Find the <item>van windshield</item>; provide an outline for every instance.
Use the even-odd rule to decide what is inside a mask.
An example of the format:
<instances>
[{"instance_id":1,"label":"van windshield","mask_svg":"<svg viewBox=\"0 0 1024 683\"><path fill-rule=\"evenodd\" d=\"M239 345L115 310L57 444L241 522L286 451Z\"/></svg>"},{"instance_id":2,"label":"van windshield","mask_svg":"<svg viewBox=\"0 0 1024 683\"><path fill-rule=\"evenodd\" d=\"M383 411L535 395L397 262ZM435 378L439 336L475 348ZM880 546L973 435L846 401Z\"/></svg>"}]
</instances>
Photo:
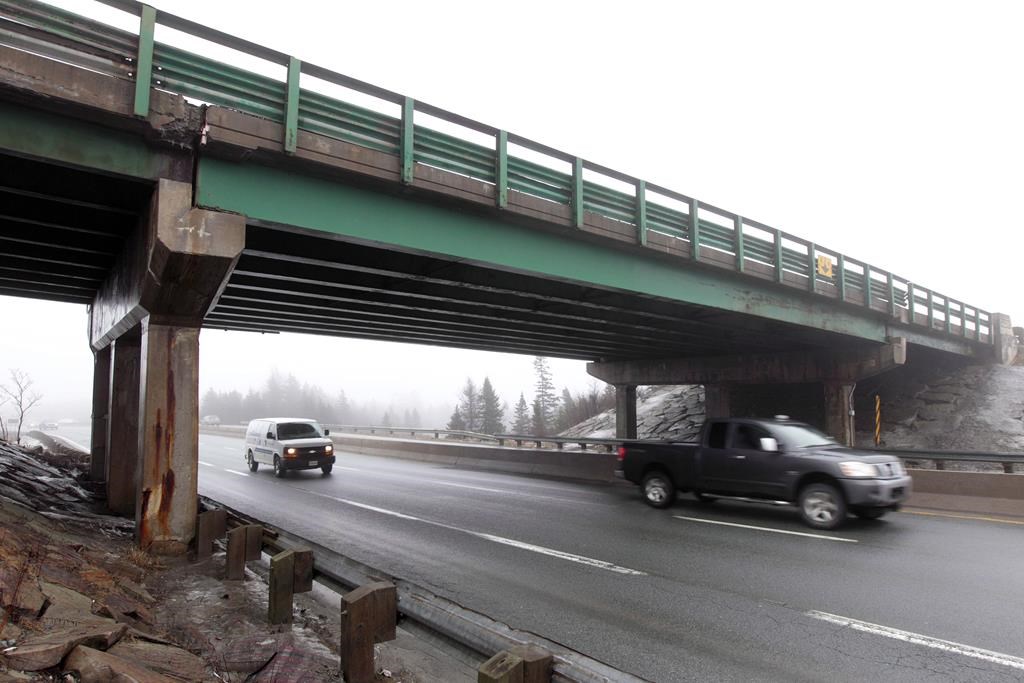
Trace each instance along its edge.
<instances>
[{"instance_id":1,"label":"van windshield","mask_svg":"<svg viewBox=\"0 0 1024 683\"><path fill-rule=\"evenodd\" d=\"M322 436L320 426L316 423L304 423L282 423L278 425L277 434L277 439L282 441L286 440L308 438L314 438Z\"/></svg>"}]
</instances>

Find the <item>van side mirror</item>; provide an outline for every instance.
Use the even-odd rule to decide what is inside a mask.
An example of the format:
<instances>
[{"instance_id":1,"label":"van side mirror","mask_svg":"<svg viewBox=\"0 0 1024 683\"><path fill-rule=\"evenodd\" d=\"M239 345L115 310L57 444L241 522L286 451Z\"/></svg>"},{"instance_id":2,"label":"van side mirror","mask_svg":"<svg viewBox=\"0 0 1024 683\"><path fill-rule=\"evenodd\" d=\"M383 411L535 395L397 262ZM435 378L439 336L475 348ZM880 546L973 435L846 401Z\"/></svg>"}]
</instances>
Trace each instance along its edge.
<instances>
[{"instance_id":1,"label":"van side mirror","mask_svg":"<svg viewBox=\"0 0 1024 683\"><path fill-rule=\"evenodd\" d=\"M330 430L328 429L324 429L324 435L325 437L330 435Z\"/></svg>"},{"instance_id":2,"label":"van side mirror","mask_svg":"<svg viewBox=\"0 0 1024 683\"><path fill-rule=\"evenodd\" d=\"M266 438L272 440L275 438L273 432L268 431L266 435Z\"/></svg>"},{"instance_id":3,"label":"van side mirror","mask_svg":"<svg viewBox=\"0 0 1024 683\"><path fill-rule=\"evenodd\" d=\"M779 445L776 439L771 437L762 437L760 440L760 450L767 452L779 452Z\"/></svg>"}]
</instances>

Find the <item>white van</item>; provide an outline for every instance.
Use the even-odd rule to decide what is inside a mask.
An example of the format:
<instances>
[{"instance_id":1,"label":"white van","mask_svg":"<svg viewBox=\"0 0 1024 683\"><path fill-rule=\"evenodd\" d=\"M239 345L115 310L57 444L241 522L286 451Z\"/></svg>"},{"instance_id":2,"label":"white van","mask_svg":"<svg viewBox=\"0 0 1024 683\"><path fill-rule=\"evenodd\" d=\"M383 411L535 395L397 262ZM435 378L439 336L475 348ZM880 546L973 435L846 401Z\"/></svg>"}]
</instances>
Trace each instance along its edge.
<instances>
[{"instance_id":1,"label":"white van","mask_svg":"<svg viewBox=\"0 0 1024 683\"><path fill-rule=\"evenodd\" d=\"M329 438L329 430L323 429L316 420L302 418L261 418L250 421L246 433L245 458L250 470L255 473L261 464L272 465L276 477L283 477L288 470L321 469L324 475L330 474L335 460L332 442Z\"/></svg>"}]
</instances>

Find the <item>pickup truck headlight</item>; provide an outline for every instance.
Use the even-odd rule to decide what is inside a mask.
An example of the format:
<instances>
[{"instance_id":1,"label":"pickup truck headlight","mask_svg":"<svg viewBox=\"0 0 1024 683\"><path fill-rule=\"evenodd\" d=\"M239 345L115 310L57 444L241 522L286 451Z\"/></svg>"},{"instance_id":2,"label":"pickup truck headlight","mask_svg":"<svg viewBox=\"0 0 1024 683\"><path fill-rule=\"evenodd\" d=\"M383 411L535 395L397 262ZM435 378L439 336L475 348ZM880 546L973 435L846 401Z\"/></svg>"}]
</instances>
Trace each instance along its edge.
<instances>
[{"instance_id":1,"label":"pickup truck headlight","mask_svg":"<svg viewBox=\"0 0 1024 683\"><path fill-rule=\"evenodd\" d=\"M840 462L839 467L842 474L847 477L874 477L878 476L878 470L875 465L858 461Z\"/></svg>"},{"instance_id":2,"label":"pickup truck headlight","mask_svg":"<svg viewBox=\"0 0 1024 683\"><path fill-rule=\"evenodd\" d=\"M326 446L325 447L325 452L330 453L333 451L333 447L332 445L328 445Z\"/></svg>"}]
</instances>

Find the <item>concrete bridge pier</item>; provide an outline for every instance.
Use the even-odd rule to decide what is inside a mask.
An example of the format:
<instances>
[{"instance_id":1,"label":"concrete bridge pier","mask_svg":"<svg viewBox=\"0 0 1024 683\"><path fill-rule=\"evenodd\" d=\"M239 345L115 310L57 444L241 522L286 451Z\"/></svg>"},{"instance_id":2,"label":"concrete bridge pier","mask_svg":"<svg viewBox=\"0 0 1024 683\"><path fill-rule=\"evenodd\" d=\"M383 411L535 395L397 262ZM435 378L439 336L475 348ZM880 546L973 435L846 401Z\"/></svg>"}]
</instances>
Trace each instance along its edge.
<instances>
[{"instance_id":1,"label":"concrete bridge pier","mask_svg":"<svg viewBox=\"0 0 1024 683\"><path fill-rule=\"evenodd\" d=\"M814 400L825 419L812 421L842 443L853 445L854 435L853 396L857 382L906 363L906 339L892 338L885 344L862 348L830 351L671 359L601 362L587 364L590 375L616 386L617 409L623 413L617 416L617 438L635 438L636 430L635 386L639 385L704 384L706 416L713 418L748 415L764 416L778 413L778 401L773 401L770 394L758 401L740 400L761 387L778 392L793 393L816 385L820 392ZM633 387L632 400L629 393L619 387Z\"/></svg>"},{"instance_id":2,"label":"concrete bridge pier","mask_svg":"<svg viewBox=\"0 0 1024 683\"><path fill-rule=\"evenodd\" d=\"M193 208L191 184L160 179L154 191L148 216L143 218L96 297L90 310L90 342L96 354L107 353L111 359L107 366L97 360L94 387L101 387L104 373L109 376L109 418L103 448L109 508L120 513L136 515L136 537L140 548L163 554L184 553L195 534L198 457L198 385L199 331L205 315L221 292L245 244L245 217ZM100 401L102 389L94 390L94 404ZM95 461L91 470L101 467Z\"/></svg>"},{"instance_id":3,"label":"concrete bridge pier","mask_svg":"<svg viewBox=\"0 0 1024 683\"><path fill-rule=\"evenodd\" d=\"M108 480L106 474L107 462L107 435L109 412L110 378L111 366L111 348L107 347L94 352L94 369L91 418L90 463L90 481L97 483L104 483Z\"/></svg>"}]
</instances>

